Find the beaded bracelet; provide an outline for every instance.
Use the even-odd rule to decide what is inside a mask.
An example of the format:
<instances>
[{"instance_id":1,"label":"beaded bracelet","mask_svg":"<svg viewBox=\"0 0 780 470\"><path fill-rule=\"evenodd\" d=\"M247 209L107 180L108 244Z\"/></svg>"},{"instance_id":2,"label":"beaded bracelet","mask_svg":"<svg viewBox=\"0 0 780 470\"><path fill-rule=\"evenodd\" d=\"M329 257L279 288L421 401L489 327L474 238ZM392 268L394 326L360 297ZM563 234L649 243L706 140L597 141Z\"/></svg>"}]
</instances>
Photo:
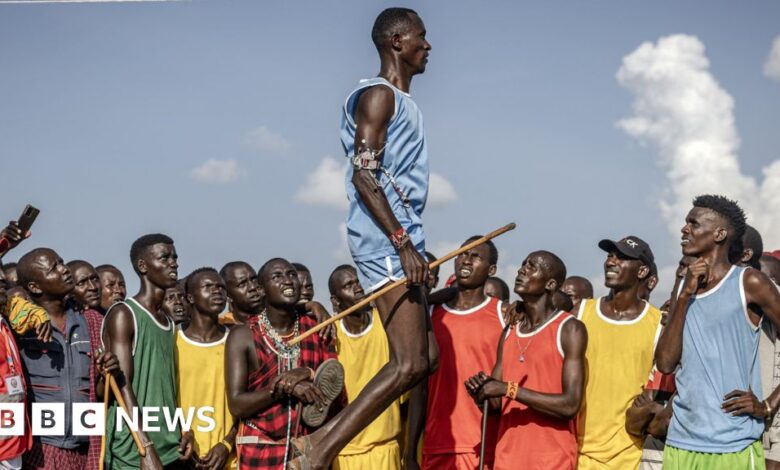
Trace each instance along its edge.
<instances>
[{"instance_id":1,"label":"beaded bracelet","mask_svg":"<svg viewBox=\"0 0 780 470\"><path fill-rule=\"evenodd\" d=\"M515 382L511 381L507 383L507 390L505 396L507 398L514 400L516 396L518 389L518 384Z\"/></svg>"}]
</instances>

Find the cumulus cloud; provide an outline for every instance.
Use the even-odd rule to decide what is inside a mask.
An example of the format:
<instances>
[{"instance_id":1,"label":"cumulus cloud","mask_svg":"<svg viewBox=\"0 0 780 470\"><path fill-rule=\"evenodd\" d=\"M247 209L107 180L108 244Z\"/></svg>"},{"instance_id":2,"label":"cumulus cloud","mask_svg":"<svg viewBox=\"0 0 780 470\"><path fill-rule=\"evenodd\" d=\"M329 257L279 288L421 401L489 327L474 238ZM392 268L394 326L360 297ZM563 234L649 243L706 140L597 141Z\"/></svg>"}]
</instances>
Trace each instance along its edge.
<instances>
[{"instance_id":1,"label":"cumulus cloud","mask_svg":"<svg viewBox=\"0 0 780 470\"><path fill-rule=\"evenodd\" d=\"M299 189L295 196L295 200L305 204L323 206L338 209L346 209L348 205L344 182L346 167L344 161L339 161L331 157L325 157L314 171L307 176L304 186Z\"/></svg>"},{"instance_id":2,"label":"cumulus cloud","mask_svg":"<svg viewBox=\"0 0 780 470\"><path fill-rule=\"evenodd\" d=\"M730 94L722 88L710 71L704 45L697 37L686 35L674 35L660 38L656 43L646 42L623 58L622 65L617 73L617 81L634 95L633 115L616 123L626 133L657 149L661 165L666 172L666 183L659 207L671 233L677 236L694 197L699 194L712 193L723 194L739 201L748 213L749 222L761 232L768 246L780 246L780 218L774 216L780 209L780 161L776 161L763 170L763 183L759 184L756 179L741 172L737 151L741 142L734 122L734 101Z\"/></svg>"},{"instance_id":3,"label":"cumulus cloud","mask_svg":"<svg viewBox=\"0 0 780 470\"><path fill-rule=\"evenodd\" d=\"M780 36L777 36L774 40L769 54L764 65L763 71L766 76L777 81L780 81Z\"/></svg>"},{"instance_id":4,"label":"cumulus cloud","mask_svg":"<svg viewBox=\"0 0 780 470\"><path fill-rule=\"evenodd\" d=\"M190 177L197 182L209 184L226 184L237 180L246 176L247 172L239 166L237 161L234 159L221 160L217 159L210 159L190 171Z\"/></svg>"},{"instance_id":5,"label":"cumulus cloud","mask_svg":"<svg viewBox=\"0 0 780 470\"><path fill-rule=\"evenodd\" d=\"M275 154L282 154L287 152L291 147L289 141L279 134L273 132L265 126L261 126L245 134L244 144L259 151Z\"/></svg>"},{"instance_id":6,"label":"cumulus cloud","mask_svg":"<svg viewBox=\"0 0 780 470\"><path fill-rule=\"evenodd\" d=\"M457 200L457 195L454 186L445 178L441 175L436 173L431 173L429 183L429 192L427 204L432 207L443 207Z\"/></svg>"}]
</instances>

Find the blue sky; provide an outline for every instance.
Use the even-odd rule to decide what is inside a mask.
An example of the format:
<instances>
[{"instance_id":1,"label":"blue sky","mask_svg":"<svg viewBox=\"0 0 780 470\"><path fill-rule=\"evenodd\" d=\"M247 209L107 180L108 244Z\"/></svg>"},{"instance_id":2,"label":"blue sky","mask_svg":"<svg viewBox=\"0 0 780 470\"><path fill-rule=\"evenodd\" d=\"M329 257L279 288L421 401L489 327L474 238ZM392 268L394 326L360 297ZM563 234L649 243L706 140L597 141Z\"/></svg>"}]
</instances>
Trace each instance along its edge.
<instances>
[{"instance_id":1,"label":"blue sky","mask_svg":"<svg viewBox=\"0 0 780 470\"><path fill-rule=\"evenodd\" d=\"M320 300L326 300L325 280L333 266L347 260L340 226L345 218L339 172L345 163L337 135L341 102L358 79L376 75L379 64L369 36L374 17L388 2L195 2L0 4L0 153L3 165L3 217L14 219L28 201L42 210L26 248L50 245L66 259L83 258L96 264L112 262L129 275L128 249L134 238L157 230L175 237L183 275L196 267L243 259L257 266L270 257L281 256L310 265ZM772 248L780 248L780 235L767 213L780 207L775 184L762 184L764 170L780 158L780 78L767 63L774 39L780 35L780 2L472 2L430 1L412 5L424 19L433 48L426 73L413 79L412 92L425 117L436 196L424 217L430 248L440 255L469 236L515 221L519 228L499 240L501 274L508 280L527 252L543 248L559 253L572 273L600 279L603 255L595 244L602 238L634 234L649 241L662 267L673 265L679 253L676 212L661 210L660 201L679 205L689 197L679 186L750 198L751 220L759 225ZM699 175L689 175L684 151L693 142L709 144ZM624 59L645 43L649 49L617 80ZM617 125L631 116L657 125L658 132ZM671 71L661 80L649 70ZM139 283L129 274L131 294ZM688 102L689 91L701 99Z\"/></svg>"}]
</instances>

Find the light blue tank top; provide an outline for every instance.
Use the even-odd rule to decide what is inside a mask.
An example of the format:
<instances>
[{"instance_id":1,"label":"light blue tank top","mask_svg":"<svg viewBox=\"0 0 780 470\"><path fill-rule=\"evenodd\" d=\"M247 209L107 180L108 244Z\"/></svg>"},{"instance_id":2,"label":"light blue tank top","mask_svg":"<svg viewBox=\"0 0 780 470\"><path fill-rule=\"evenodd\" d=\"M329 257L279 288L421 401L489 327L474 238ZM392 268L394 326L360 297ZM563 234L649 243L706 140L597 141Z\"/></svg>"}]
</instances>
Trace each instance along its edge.
<instances>
[{"instance_id":1,"label":"light blue tank top","mask_svg":"<svg viewBox=\"0 0 780 470\"><path fill-rule=\"evenodd\" d=\"M746 390L750 387L759 400L763 400L758 352L760 328L752 325L748 316L743 281L745 269L734 266L716 287L691 299L685 321L681 362L676 377L677 394L673 400L673 414L667 438L667 444L686 450L711 453L728 453L741 451L762 437L763 420L745 416L734 417L720 409L724 396L734 390Z\"/></svg>"},{"instance_id":2,"label":"light blue tank top","mask_svg":"<svg viewBox=\"0 0 780 470\"><path fill-rule=\"evenodd\" d=\"M395 99L395 111L388 125L386 146L382 155L383 167L395 181L395 186L389 176L378 169L376 173L395 216L407 232L418 250L423 251L425 239L421 217L427 201L429 176L428 161L422 114L410 95L396 88L382 77L360 80L358 87L348 95L342 111L340 137L346 156L351 159L355 152L354 148L356 128L354 118L360 94L371 86L384 85L393 91ZM377 224L360 199L352 182L353 168L350 160L346 176L346 187L349 204L349 210L347 219L348 245L355 261L378 259L397 253L388 238ZM401 193L406 197L406 204Z\"/></svg>"}]
</instances>

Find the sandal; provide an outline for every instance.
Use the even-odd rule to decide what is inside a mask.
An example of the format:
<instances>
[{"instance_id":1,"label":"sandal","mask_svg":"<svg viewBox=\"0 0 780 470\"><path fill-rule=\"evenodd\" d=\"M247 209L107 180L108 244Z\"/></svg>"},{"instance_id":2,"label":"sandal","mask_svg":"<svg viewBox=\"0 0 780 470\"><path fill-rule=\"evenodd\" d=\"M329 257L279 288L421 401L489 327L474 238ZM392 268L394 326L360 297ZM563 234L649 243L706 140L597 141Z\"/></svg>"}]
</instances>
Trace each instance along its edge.
<instances>
[{"instance_id":1,"label":"sandal","mask_svg":"<svg viewBox=\"0 0 780 470\"><path fill-rule=\"evenodd\" d=\"M302 419L306 425L317 428L322 425L327 417L331 405L336 398L341 394L344 384L344 370L342 365L335 359L328 359L318 367L313 381L315 386L317 386L326 398L325 406L320 410L316 404L308 404L303 407L302 414Z\"/></svg>"}]
</instances>

